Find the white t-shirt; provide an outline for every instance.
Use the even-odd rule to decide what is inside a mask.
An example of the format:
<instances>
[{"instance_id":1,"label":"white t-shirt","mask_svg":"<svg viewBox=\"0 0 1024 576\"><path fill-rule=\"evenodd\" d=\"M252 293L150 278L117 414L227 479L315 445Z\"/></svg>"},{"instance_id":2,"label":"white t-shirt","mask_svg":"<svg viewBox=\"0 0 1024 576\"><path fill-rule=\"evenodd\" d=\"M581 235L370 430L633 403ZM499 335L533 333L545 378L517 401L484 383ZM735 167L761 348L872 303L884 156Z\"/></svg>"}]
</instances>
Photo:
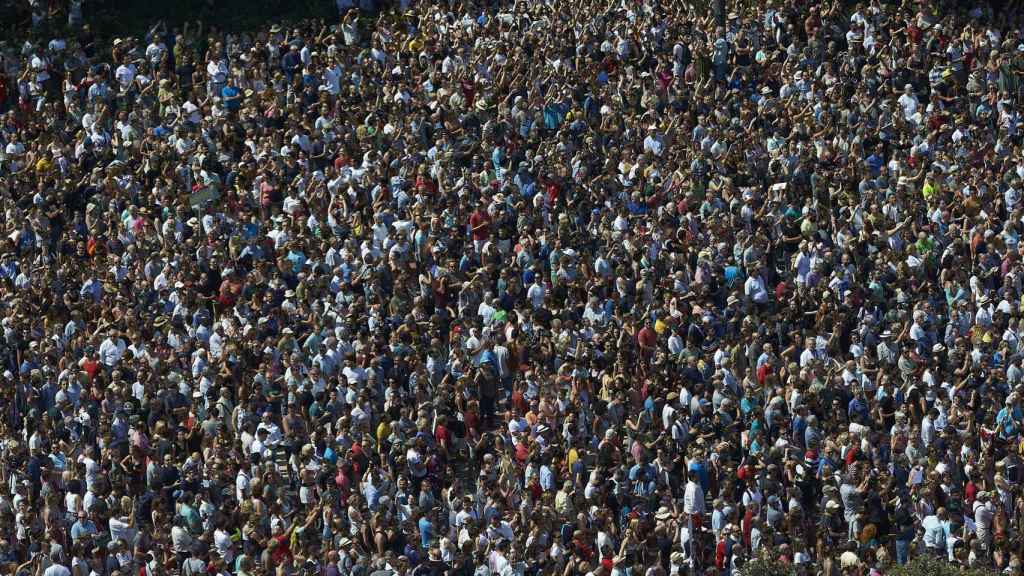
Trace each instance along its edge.
<instances>
[{"instance_id":1,"label":"white t-shirt","mask_svg":"<svg viewBox=\"0 0 1024 576\"><path fill-rule=\"evenodd\" d=\"M60 564L52 564L43 572L43 576L71 576L71 571L66 567Z\"/></svg>"},{"instance_id":2,"label":"white t-shirt","mask_svg":"<svg viewBox=\"0 0 1024 576\"><path fill-rule=\"evenodd\" d=\"M120 85L126 89L131 84L135 77L136 73L135 66L130 64L126 65L123 64L117 68L115 72L115 77Z\"/></svg>"},{"instance_id":3,"label":"white t-shirt","mask_svg":"<svg viewBox=\"0 0 1024 576\"><path fill-rule=\"evenodd\" d=\"M248 476L242 471L239 472L236 478L236 499L241 502L245 499L245 496L249 488L250 481Z\"/></svg>"},{"instance_id":4,"label":"white t-shirt","mask_svg":"<svg viewBox=\"0 0 1024 576\"><path fill-rule=\"evenodd\" d=\"M95 486L100 470L98 463L94 460L83 455L79 460L80 463L84 464L85 470L86 488L91 492Z\"/></svg>"},{"instance_id":5,"label":"white t-shirt","mask_svg":"<svg viewBox=\"0 0 1024 576\"><path fill-rule=\"evenodd\" d=\"M233 545L230 534L221 529L214 530L214 546L216 547L218 555L222 558L227 565L230 565L234 559L234 554Z\"/></svg>"},{"instance_id":6,"label":"white t-shirt","mask_svg":"<svg viewBox=\"0 0 1024 576\"><path fill-rule=\"evenodd\" d=\"M135 539L136 531L132 528L128 522L117 517L114 517L109 520L108 524L112 540L124 540L129 546L133 544Z\"/></svg>"},{"instance_id":7,"label":"white t-shirt","mask_svg":"<svg viewBox=\"0 0 1024 576\"><path fill-rule=\"evenodd\" d=\"M543 305L545 293L544 287L538 283L533 283L528 290L527 297L531 302L534 309L538 309Z\"/></svg>"},{"instance_id":8,"label":"white t-shirt","mask_svg":"<svg viewBox=\"0 0 1024 576\"><path fill-rule=\"evenodd\" d=\"M903 110L905 119L910 120L916 112L918 107L918 100L912 95L904 94L899 97L898 102Z\"/></svg>"}]
</instances>

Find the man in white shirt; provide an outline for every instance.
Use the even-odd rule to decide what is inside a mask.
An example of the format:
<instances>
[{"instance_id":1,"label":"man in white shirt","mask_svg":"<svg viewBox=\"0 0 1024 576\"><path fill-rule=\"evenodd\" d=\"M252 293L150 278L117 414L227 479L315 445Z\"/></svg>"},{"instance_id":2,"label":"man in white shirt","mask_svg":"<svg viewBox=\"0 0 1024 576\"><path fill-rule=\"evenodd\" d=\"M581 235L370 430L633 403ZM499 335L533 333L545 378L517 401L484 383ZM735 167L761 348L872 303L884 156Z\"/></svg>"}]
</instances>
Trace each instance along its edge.
<instances>
[{"instance_id":1,"label":"man in white shirt","mask_svg":"<svg viewBox=\"0 0 1024 576\"><path fill-rule=\"evenodd\" d=\"M760 274L754 274L747 278L744 287L744 293L754 304L765 304L768 300L768 294L764 282Z\"/></svg>"},{"instance_id":2,"label":"man in white shirt","mask_svg":"<svg viewBox=\"0 0 1024 576\"><path fill-rule=\"evenodd\" d=\"M923 540L925 547L929 553L941 557L946 557L948 553L948 541L950 536L950 532L948 514L944 508L939 508L934 515L930 515L924 518L921 525L924 530Z\"/></svg>"},{"instance_id":3,"label":"man in white shirt","mask_svg":"<svg viewBox=\"0 0 1024 576\"><path fill-rule=\"evenodd\" d=\"M488 537L492 540L503 539L510 542L514 540L514 533L511 526L508 522L503 520L496 514L491 517L487 532Z\"/></svg>"},{"instance_id":4,"label":"man in white shirt","mask_svg":"<svg viewBox=\"0 0 1024 576\"><path fill-rule=\"evenodd\" d=\"M114 368L123 356L127 348L125 341L121 337L120 331L115 329L101 344L99 350L100 361L104 365L110 368Z\"/></svg>"},{"instance_id":5,"label":"man in white shirt","mask_svg":"<svg viewBox=\"0 0 1024 576\"><path fill-rule=\"evenodd\" d=\"M984 491L978 493L975 501L973 504L973 512L975 527L975 532L982 545L982 549L988 550L991 543L992 535L992 525L994 518L994 507L991 502L991 493Z\"/></svg>"},{"instance_id":6,"label":"man in white shirt","mask_svg":"<svg viewBox=\"0 0 1024 576\"><path fill-rule=\"evenodd\" d=\"M61 564L55 564L51 564L43 573L43 576L71 576L71 571L66 567Z\"/></svg>"},{"instance_id":7,"label":"man in white shirt","mask_svg":"<svg viewBox=\"0 0 1024 576\"><path fill-rule=\"evenodd\" d=\"M676 405L679 395L675 392L670 392L666 398L666 402L662 410L662 422L663 430L669 430L675 421L675 414L677 410Z\"/></svg>"},{"instance_id":8,"label":"man in white shirt","mask_svg":"<svg viewBox=\"0 0 1024 576\"><path fill-rule=\"evenodd\" d=\"M540 308L543 304L545 296L545 290L538 276L530 287L527 292L527 298L530 300L532 305L535 310Z\"/></svg>"},{"instance_id":9,"label":"man in white shirt","mask_svg":"<svg viewBox=\"0 0 1024 576\"><path fill-rule=\"evenodd\" d=\"M324 84L330 94L337 96L341 90L341 79L344 72L336 62L334 65L325 69L323 76Z\"/></svg>"},{"instance_id":10,"label":"man in white shirt","mask_svg":"<svg viewBox=\"0 0 1024 576\"><path fill-rule=\"evenodd\" d=\"M265 430L268 435L266 439L266 444L270 446L275 445L281 441L283 437L282 433L278 425L272 421L272 413L269 411L265 411L262 416L262 420L257 427L257 431Z\"/></svg>"},{"instance_id":11,"label":"man in white shirt","mask_svg":"<svg viewBox=\"0 0 1024 576\"><path fill-rule=\"evenodd\" d=\"M240 467L236 479L236 499L240 502L244 501L249 495L250 480L249 476L244 467Z\"/></svg>"},{"instance_id":12,"label":"man in white shirt","mask_svg":"<svg viewBox=\"0 0 1024 576\"><path fill-rule=\"evenodd\" d=\"M684 491L684 513L688 515L694 529L699 529L702 521L705 510L705 501L704 492L695 471L690 470L686 473L688 478Z\"/></svg>"},{"instance_id":13,"label":"man in white shirt","mask_svg":"<svg viewBox=\"0 0 1024 576\"><path fill-rule=\"evenodd\" d=\"M220 322L214 323L214 329L213 334L210 335L209 346L209 355L216 359L220 359L223 353L225 340L223 327Z\"/></svg>"},{"instance_id":14,"label":"man in white shirt","mask_svg":"<svg viewBox=\"0 0 1024 576\"><path fill-rule=\"evenodd\" d=\"M493 316L497 311L496 306L492 306L492 303L496 303L496 300L491 292L487 292L478 307L477 313L485 325L489 325Z\"/></svg>"},{"instance_id":15,"label":"man in white shirt","mask_svg":"<svg viewBox=\"0 0 1024 576\"><path fill-rule=\"evenodd\" d=\"M155 66L159 64L162 58L163 54L167 49L165 43L154 37L154 40L147 46L145 54L150 63Z\"/></svg>"},{"instance_id":16,"label":"man in white shirt","mask_svg":"<svg viewBox=\"0 0 1024 576\"><path fill-rule=\"evenodd\" d=\"M137 70L134 64L128 63L120 65L115 72L115 77L119 84L122 92L126 92L130 87L135 78Z\"/></svg>"},{"instance_id":17,"label":"man in white shirt","mask_svg":"<svg viewBox=\"0 0 1024 576\"><path fill-rule=\"evenodd\" d=\"M658 131L658 126L653 124L650 128L650 132L644 141L644 151L660 157L664 150L664 140L662 136Z\"/></svg>"},{"instance_id":18,"label":"man in white shirt","mask_svg":"<svg viewBox=\"0 0 1024 576\"><path fill-rule=\"evenodd\" d=\"M229 70L226 60L222 57L219 57L215 60L211 60L207 65L207 71L209 84L208 89L208 94L220 94L226 83Z\"/></svg>"},{"instance_id":19,"label":"man in white shirt","mask_svg":"<svg viewBox=\"0 0 1024 576\"><path fill-rule=\"evenodd\" d=\"M901 107L903 111L905 120L916 124L918 119L915 116L919 107L919 103L916 96L913 92L913 86L907 83L904 87L904 92L898 99L898 103Z\"/></svg>"}]
</instances>

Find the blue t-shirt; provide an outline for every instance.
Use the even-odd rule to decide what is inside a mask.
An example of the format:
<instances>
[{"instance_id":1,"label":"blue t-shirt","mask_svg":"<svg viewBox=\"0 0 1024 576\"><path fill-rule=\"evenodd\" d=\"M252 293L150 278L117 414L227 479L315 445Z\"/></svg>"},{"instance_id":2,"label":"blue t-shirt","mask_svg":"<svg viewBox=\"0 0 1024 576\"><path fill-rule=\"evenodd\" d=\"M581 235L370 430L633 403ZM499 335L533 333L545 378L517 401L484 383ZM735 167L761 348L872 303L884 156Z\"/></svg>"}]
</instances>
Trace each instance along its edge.
<instances>
[{"instance_id":1,"label":"blue t-shirt","mask_svg":"<svg viewBox=\"0 0 1024 576\"><path fill-rule=\"evenodd\" d=\"M425 517L421 517L418 522L418 526L421 540L421 547L424 549L428 549L433 535L433 527L431 522Z\"/></svg>"},{"instance_id":2,"label":"blue t-shirt","mask_svg":"<svg viewBox=\"0 0 1024 576\"><path fill-rule=\"evenodd\" d=\"M288 260L292 263L294 273L299 273L306 262L306 258L302 252L294 251L290 251L286 258Z\"/></svg>"},{"instance_id":3,"label":"blue t-shirt","mask_svg":"<svg viewBox=\"0 0 1024 576\"><path fill-rule=\"evenodd\" d=\"M221 89L221 96L225 104L225 107L230 110L236 110L240 108L240 100L236 99L240 92L237 87L228 85Z\"/></svg>"}]
</instances>

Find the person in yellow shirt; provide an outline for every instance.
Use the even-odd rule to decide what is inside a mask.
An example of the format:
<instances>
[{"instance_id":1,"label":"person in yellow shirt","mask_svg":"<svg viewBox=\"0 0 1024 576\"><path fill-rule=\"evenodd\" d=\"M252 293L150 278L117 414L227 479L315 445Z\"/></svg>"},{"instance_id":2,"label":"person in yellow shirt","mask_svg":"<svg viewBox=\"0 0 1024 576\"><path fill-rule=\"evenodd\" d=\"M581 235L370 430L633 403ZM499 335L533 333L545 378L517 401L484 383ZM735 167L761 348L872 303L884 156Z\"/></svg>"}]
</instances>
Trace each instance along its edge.
<instances>
[{"instance_id":1,"label":"person in yellow shirt","mask_svg":"<svg viewBox=\"0 0 1024 576\"><path fill-rule=\"evenodd\" d=\"M48 154L42 157L36 162L35 167L35 172L42 174L46 173L52 170L53 166L53 162L49 159Z\"/></svg>"},{"instance_id":2,"label":"person in yellow shirt","mask_svg":"<svg viewBox=\"0 0 1024 576\"><path fill-rule=\"evenodd\" d=\"M376 433L376 437L378 445L383 445L384 441L391 435L391 430L390 421L386 418L381 420L377 427Z\"/></svg>"},{"instance_id":3,"label":"person in yellow shirt","mask_svg":"<svg viewBox=\"0 0 1024 576\"><path fill-rule=\"evenodd\" d=\"M926 177L925 181L922 188L922 195L926 202L931 202L933 197L935 194L935 187L932 182L930 177Z\"/></svg>"},{"instance_id":4,"label":"person in yellow shirt","mask_svg":"<svg viewBox=\"0 0 1024 576\"><path fill-rule=\"evenodd\" d=\"M668 324L664 322L660 317L655 321L654 328L656 333L660 335L664 333L668 328Z\"/></svg>"}]
</instances>

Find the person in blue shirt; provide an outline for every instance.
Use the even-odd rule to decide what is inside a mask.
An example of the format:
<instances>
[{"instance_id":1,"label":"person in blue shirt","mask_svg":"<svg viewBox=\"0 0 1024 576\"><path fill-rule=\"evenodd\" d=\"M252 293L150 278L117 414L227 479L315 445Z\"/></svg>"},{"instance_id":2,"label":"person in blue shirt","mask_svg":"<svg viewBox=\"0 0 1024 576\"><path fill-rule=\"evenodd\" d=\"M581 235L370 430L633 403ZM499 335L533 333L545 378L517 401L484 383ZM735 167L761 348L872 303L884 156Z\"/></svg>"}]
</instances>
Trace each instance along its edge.
<instances>
[{"instance_id":1,"label":"person in blue shirt","mask_svg":"<svg viewBox=\"0 0 1024 576\"><path fill-rule=\"evenodd\" d=\"M291 82L295 74L298 73L301 69L302 62L299 53L299 48L297 44L292 44L288 52L281 58L281 68L290 82Z\"/></svg>"},{"instance_id":2,"label":"person in blue shirt","mask_svg":"<svg viewBox=\"0 0 1024 576\"><path fill-rule=\"evenodd\" d=\"M233 112L237 111L241 105L241 92L229 75L226 85L221 90L221 97L225 107L228 111Z\"/></svg>"},{"instance_id":3,"label":"person in blue shirt","mask_svg":"<svg viewBox=\"0 0 1024 576\"><path fill-rule=\"evenodd\" d=\"M488 341L484 346L485 346L484 350L480 354L478 365L490 364L491 367L497 367L497 357L493 351L493 343Z\"/></svg>"},{"instance_id":4,"label":"person in blue shirt","mask_svg":"<svg viewBox=\"0 0 1024 576\"><path fill-rule=\"evenodd\" d=\"M379 484L379 474L376 468L371 468L368 473L362 485L361 491L368 507L370 511L377 511L379 502L379 490L377 484Z\"/></svg>"},{"instance_id":5,"label":"person in blue shirt","mask_svg":"<svg viewBox=\"0 0 1024 576\"><path fill-rule=\"evenodd\" d=\"M707 468L702 460L694 460L689 465L689 470L695 473L700 483L703 490L707 490L709 483Z\"/></svg>"},{"instance_id":6,"label":"person in blue shirt","mask_svg":"<svg viewBox=\"0 0 1024 576\"><path fill-rule=\"evenodd\" d=\"M921 524L924 531L922 539L926 549L930 553L939 557L945 558L948 553L949 544L951 543L951 534L950 523L947 511L943 508L939 508L934 515L926 516Z\"/></svg>"},{"instance_id":7,"label":"person in blue shirt","mask_svg":"<svg viewBox=\"0 0 1024 576\"><path fill-rule=\"evenodd\" d=\"M90 298L97 303L102 299L103 291L101 282L95 278L90 277L83 285L80 290L80 297L85 298Z\"/></svg>"},{"instance_id":8,"label":"person in blue shirt","mask_svg":"<svg viewBox=\"0 0 1024 576\"><path fill-rule=\"evenodd\" d=\"M297 273L301 271L306 262L306 258L303 252L299 248L297 243L293 243L286 257L287 260L292 263L293 272Z\"/></svg>"},{"instance_id":9,"label":"person in blue shirt","mask_svg":"<svg viewBox=\"0 0 1024 576\"><path fill-rule=\"evenodd\" d=\"M539 477L539 484L544 491L553 492L556 484L554 482L555 478L550 466L550 458L546 458L544 462L541 466L538 473Z\"/></svg>"},{"instance_id":10,"label":"person in blue shirt","mask_svg":"<svg viewBox=\"0 0 1024 576\"><path fill-rule=\"evenodd\" d=\"M883 149L883 145L879 143L874 152L865 159L865 164L869 170L869 174L874 178L878 178L882 168L885 164Z\"/></svg>"},{"instance_id":11,"label":"person in blue shirt","mask_svg":"<svg viewBox=\"0 0 1024 576\"><path fill-rule=\"evenodd\" d=\"M1015 408L1012 398L1007 398L1005 402L1005 406L999 411L996 417L996 423L998 427L1000 437L1004 439L1012 438L1017 434L1018 430L1019 410Z\"/></svg>"},{"instance_id":12,"label":"person in blue shirt","mask_svg":"<svg viewBox=\"0 0 1024 576\"><path fill-rule=\"evenodd\" d=\"M417 523L420 539L421 547L425 550L430 548L431 541L434 537L434 527L432 522L429 517L429 512L423 512Z\"/></svg>"},{"instance_id":13,"label":"person in blue shirt","mask_svg":"<svg viewBox=\"0 0 1024 576\"><path fill-rule=\"evenodd\" d=\"M516 174L513 181L522 196L527 199L531 199L536 192L536 185L535 180L529 172L530 167L527 162L521 162L518 167Z\"/></svg>"},{"instance_id":14,"label":"person in blue shirt","mask_svg":"<svg viewBox=\"0 0 1024 576\"><path fill-rule=\"evenodd\" d=\"M645 472L653 472L650 465L647 461L647 456L641 455L640 461L632 466L629 471L629 479L632 483L638 481Z\"/></svg>"},{"instance_id":15,"label":"person in blue shirt","mask_svg":"<svg viewBox=\"0 0 1024 576\"><path fill-rule=\"evenodd\" d=\"M98 530L95 524L87 517L87 513L83 510L77 511L77 521L72 525L70 533L73 543L78 543L84 536L92 536L98 534Z\"/></svg>"},{"instance_id":16,"label":"person in blue shirt","mask_svg":"<svg viewBox=\"0 0 1024 576\"><path fill-rule=\"evenodd\" d=\"M0 277L13 281L19 274L18 262L13 257L13 253L7 253L3 255L3 260L0 264Z\"/></svg>"},{"instance_id":17,"label":"person in blue shirt","mask_svg":"<svg viewBox=\"0 0 1024 576\"><path fill-rule=\"evenodd\" d=\"M799 448L804 448L804 436L807 426L806 415L807 417L807 406L801 405L797 410L796 416L794 416L792 424L792 438Z\"/></svg>"},{"instance_id":18,"label":"person in blue shirt","mask_svg":"<svg viewBox=\"0 0 1024 576\"><path fill-rule=\"evenodd\" d=\"M862 423L870 421L870 413L862 390L852 398L848 405L848 417L852 420Z\"/></svg>"}]
</instances>

